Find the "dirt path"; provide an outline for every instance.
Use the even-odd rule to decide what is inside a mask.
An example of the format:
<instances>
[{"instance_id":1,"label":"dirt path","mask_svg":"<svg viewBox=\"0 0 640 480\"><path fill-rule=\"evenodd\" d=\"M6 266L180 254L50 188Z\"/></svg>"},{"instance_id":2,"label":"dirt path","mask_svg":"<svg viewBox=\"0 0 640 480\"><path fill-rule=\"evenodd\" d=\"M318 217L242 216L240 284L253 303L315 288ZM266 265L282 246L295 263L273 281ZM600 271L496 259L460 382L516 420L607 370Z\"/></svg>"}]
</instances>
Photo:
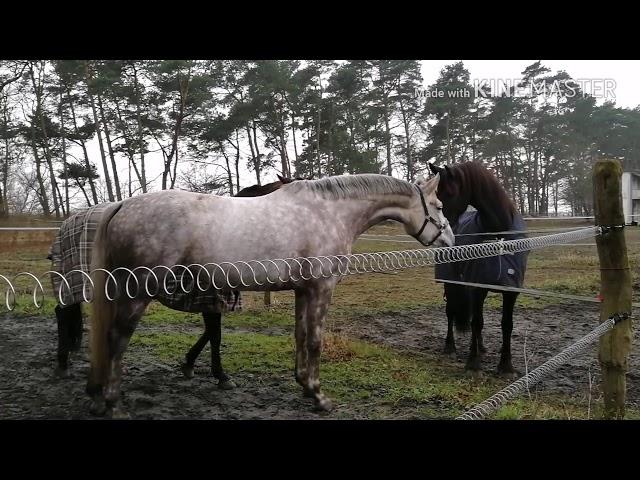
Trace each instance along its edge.
<instances>
[{"instance_id":1,"label":"dirt path","mask_svg":"<svg viewBox=\"0 0 640 480\"><path fill-rule=\"evenodd\" d=\"M233 376L238 388L232 391L224 391L217 388L216 381L207 375L208 369L197 369L195 378L186 380L176 366L154 362L148 356L129 367L123 382L124 406L134 419L277 419L324 418L311 411L311 401L302 397L291 376L274 377L256 376L249 374ZM35 317L14 319L6 315L0 323L0 419L91 419L88 411L89 401L84 391L88 369L88 363L85 337L83 350L74 356L69 379L57 379L53 374L55 363L56 327L54 320ZM338 414L349 416L349 411Z\"/></svg>"},{"instance_id":2,"label":"dirt path","mask_svg":"<svg viewBox=\"0 0 640 480\"><path fill-rule=\"evenodd\" d=\"M311 401L303 398L291 375L268 376L245 374L233 375L238 387L232 391L220 391L205 369L197 370L195 379L186 380L175 365L162 364L145 355L129 367L123 383L125 407L134 419L272 419L365 418L366 410L357 405L340 405L330 416L320 415L311 411ZM88 367L86 347L74 357L69 379L59 379L53 376L56 339L55 320L35 317L15 318L5 314L0 322L0 419L88 419L88 400L84 390ZM567 306L517 312L513 340L514 366L523 372L525 368L523 349L526 332L530 368L534 368L597 326L597 307ZM447 326L440 308L386 316L363 317L333 328L356 338L429 354L441 355ZM559 393L584 397L588 395L588 376L591 371L594 388L592 393L597 399L598 369L594 348L573 360L544 382L539 391ZM487 309L485 313L485 343L488 349L483 362L488 374L492 374L498 362L501 338L498 312ZM640 406L640 357L636 339L628 377L629 405ZM470 337L458 335L458 359L449 361L463 370Z\"/></svg>"},{"instance_id":3,"label":"dirt path","mask_svg":"<svg viewBox=\"0 0 640 480\"><path fill-rule=\"evenodd\" d=\"M513 365L521 374L525 373L524 346L526 333L527 355L529 370L537 367L598 326L599 311L597 306L567 304L538 310L515 310L512 340ZM335 329L360 339L418 352L442 355L447 327L443 309L426 309L421 311L387 316L362 317ZM593 384L592 395L598 395L599 369L597 358L597 343L596 346L575 357L537 387L538 392L560 393L585 397L589 394L589 373ZM486 375L493 375L499 361L501 344L500 312L487 308L485 312L484 340L487 351L483 358L483 367ZM638 334L634 339L629 371L627 378L628 405L640 406L640 355ZM470 333L456 335L456 360L450 360L463 370L469 347Z\"/></svg>"}]
</instances>

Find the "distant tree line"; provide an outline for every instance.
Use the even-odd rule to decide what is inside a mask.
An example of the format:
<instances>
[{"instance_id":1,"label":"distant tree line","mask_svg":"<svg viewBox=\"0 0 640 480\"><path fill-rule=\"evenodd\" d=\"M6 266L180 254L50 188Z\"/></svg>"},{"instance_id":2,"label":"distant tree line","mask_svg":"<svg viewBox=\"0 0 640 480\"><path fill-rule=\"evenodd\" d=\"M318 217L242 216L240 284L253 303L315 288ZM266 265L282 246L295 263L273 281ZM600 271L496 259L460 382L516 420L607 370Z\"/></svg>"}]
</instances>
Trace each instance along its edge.
<instances>
[{"instance_id":1,"label":"distant tree line","mask_svg":"<svg viewBox=\"0 0 640 480\"><path fill-rule=\"evenodd\" d=\"M523 68L522 83L560 85L552 94L534 89L529 94L493 96L471 84L469 72L461 62L446 66L434 84L424 87L418 60L309 61L177 60L0 61L0 216L31 211L63 217L76 207L121 199L155 189L183 188L195 191L234 195L240 188L240 172L248 167L258 184L273 170L283 175L316 178L328 175L371 172L387 174L411 180L425 171L428 163L482 162L494 170L522 212L537 215L557 213L560 203L568 204L574 214L592 214L590 166L599 154L620 158L627 169L640 168L640 109L617 108L611 101L598 106L594 97L567 87L568 72L552 72L539 62ZM94 159L88 146L98 144L100 156ZM162 172L157 178L150 178L149 170Z\"/></svg>"}]
</instances>

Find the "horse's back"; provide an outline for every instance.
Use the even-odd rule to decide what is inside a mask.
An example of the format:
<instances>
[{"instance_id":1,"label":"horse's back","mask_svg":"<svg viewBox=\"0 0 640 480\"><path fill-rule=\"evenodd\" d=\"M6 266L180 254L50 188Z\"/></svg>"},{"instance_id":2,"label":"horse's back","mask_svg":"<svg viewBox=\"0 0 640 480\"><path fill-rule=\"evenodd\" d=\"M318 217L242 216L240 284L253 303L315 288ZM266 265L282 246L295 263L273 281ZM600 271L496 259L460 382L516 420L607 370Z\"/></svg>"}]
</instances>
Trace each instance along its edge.
<instances>
[{"instance_id":1,"label":"horse's back","mask_svg":"<svg viewBox=\"0 0 640 480\"><path fill-rule=\"evenodd\" d=\"M267 196L255 197L222 197L177 191L168 191L138 196L124 201L121 209L109 223L109 241L114 251L119 251L119 261L129 266L166 264L219 262L300 256L313 252L320 255L342 253L341 248L346 241L336 233L335 218L332 213L317 201L301 201L303 197L284 194L281 189Z\"/></svg>"}]
</instances>

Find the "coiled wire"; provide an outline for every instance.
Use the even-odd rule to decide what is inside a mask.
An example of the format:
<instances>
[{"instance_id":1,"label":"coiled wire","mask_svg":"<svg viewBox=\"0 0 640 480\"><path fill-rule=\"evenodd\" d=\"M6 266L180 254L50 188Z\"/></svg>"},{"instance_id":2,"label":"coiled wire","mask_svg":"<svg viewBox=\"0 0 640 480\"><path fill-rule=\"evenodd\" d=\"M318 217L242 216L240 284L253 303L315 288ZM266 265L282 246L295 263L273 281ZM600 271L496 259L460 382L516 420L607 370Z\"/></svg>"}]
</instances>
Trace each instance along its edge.
<instances>
[{"instance_id":1,"label":"coiled wire","mask_svg":"<svg viewBox=\"0 0 640 480\"><path fill-rule=\"evenodd\" d=\"M526 375L506 387L495 394L456 418L458 420L481 420L493 414L497 411L511 399L523 392L528 388L540 382L543 378L556 370L574 356L584 350L594 342L610 330L620 321L628 318L629 314L624 314L620 315L616 314L601 324L591 332L586 335L573 344Z\"/></svg>"},{"instance_id":2,"label":"coiled wire","mask_svg":"<svg viewBox=\"0 0 640 480\"><path fill-rule=\"evenodd\" d=\"M271 285L304 282L319 279L369 273L379 273L497 256L538 249L595 237L603 232L602 227L587 227L578 230L529 238L444 247L365 253L256 260L168 266L158 265L151 268L143 266L132 269L120 267L113 270L97 269L89 272L74 270L64 275L55 271L48 271L38 276L30 272L21 272L11 278L0 274L0 282L7 285L4 295L6 308L13 311L16 301L16 278L27 277L33 281L32 300L37 308L41 308L46 292L41 281L44 276L57 276L61 281L56 295L58 303L65 305L65 299L71 292L69 277L73 274L81 274L83 283L82 296L84 302L91 303L95 272L102 272L108 277L105 283L105 296L112 301L117 297L112 291L122 292L132 299L140 295L142 288L147 296L154 297L162 290L163 294L170 295L179 291L187 295L197 290L204 292L212 288L216 290L261 288L268 289Z\"/></svg>"}]
</instances>

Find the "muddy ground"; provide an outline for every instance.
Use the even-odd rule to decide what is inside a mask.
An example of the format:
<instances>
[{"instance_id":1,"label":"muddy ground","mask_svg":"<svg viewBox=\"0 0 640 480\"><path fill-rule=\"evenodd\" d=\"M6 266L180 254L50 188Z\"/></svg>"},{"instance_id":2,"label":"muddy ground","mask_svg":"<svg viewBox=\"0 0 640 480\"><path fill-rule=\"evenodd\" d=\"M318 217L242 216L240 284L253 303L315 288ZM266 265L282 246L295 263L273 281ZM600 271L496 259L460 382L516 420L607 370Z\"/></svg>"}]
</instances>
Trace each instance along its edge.
<instances>
[{"instance_id":1,"label":"muddy ground","mask_svg":"<svg viewBox=\"0 0 640 480\"><path fill-rule=\"evenodd\" d=\"M330 415L313 413L310 399L303 398L291 375L268 376L245 374L233 375L238 387L231 391L219 390L214 380L207 375L208 356L204 352L194 379L186 380L175 364L163 363L146 355L132 361L123 380L124 405L133 419L275 419L366 418L366 408L358 404L338 405ZM15 317L4 313L0 319L0 419L88 419L88 400L84 392L88 367L85 334L82 351L74 356L69 378L59 379L54 376L56 335L56 325L53 319L37 317ZM526 335L528 365L533 369L597 326L598 306L565 305L536 310L518 310L513 336L514 367L525 372L524 345ZM446 328L440 308L387 316L371 316L336 325L333 329L364 340L414 352L441 355ZM594 386L591 394L596 398L599 373L595 347L571 361L538 387L538 393L553 392L584 398L589 394L589 374ZM485 344L488 350L483 360L487 375L492 375L499 360L500 339L499 312L486 309L485 314ZM628 405L636 407L640 405L639 352L636 339L628 379ZM469 342L469 335L458 335L458 358L446 360L453 365L463 369ZM193 326L194 335L201 332Z\"/></svg>"}]
</instances>

